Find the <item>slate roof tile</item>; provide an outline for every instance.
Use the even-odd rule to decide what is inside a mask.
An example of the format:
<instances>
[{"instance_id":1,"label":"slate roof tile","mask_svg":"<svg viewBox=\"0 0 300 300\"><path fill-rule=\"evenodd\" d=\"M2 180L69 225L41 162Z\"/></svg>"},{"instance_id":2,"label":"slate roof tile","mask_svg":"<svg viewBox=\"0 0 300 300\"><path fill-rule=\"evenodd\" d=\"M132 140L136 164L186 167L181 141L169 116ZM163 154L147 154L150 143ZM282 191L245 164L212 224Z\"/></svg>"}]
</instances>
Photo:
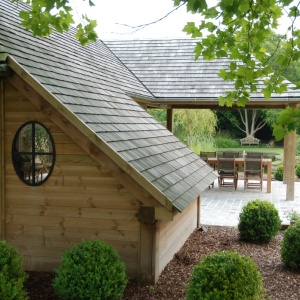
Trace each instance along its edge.
<instances>
[{"instance_id":1,"label":"slate roof tile","mask_svg":"<svg viewBox=\"0 0 300 300\"><path fill-rule=\"evenodd\" d=\"M200 57L196 61L194 51L197 40L189 38L185 39L177 39L117 40L118 41L109 40L104 42L143 83L154 95L158 101L160 98L167 99L209 99L213 98L217 102L219 96L224 96L226 91L233 89L233 83L229 82L225 82L218 76L219 68L228 68L229 60L224 58L208 61L204 60ZM291 97L299 97L299 92L294 90L293 85L289 83L289 87L288 92L278 95L273 94L272 96L280 98ZM258 92L251 94L252 98L264 99L262 94L259 91L262 87L259 83L258 88Z\"/></svg>"}]
</instances>

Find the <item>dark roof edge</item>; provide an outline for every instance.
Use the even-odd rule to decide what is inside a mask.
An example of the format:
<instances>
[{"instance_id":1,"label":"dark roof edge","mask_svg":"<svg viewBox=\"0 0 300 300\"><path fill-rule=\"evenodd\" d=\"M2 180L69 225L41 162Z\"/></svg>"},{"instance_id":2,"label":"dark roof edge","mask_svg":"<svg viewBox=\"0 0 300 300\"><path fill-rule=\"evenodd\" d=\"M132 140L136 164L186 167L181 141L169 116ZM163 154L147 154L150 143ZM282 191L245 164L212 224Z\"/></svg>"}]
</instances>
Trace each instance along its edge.
<instances>
[{"instance_id":1,"label":"dark roof edge","mask_svg":"<svg viewBox=\"0 0 300 300\"><path fill-rule=\"evenodd\" d=\"M151 106L164 107L164 108L168 107L172 107L172 105L176 105L181 104L181 106L188 105L189 107L192 105L201 106L202 103L204 108L208 106L208 102L210 107L212 106L221 108L218 98L214 97L202 97L204 98L196 97L185 98L165 97L149 97L135 93L129 92L128 91L127 95L135 99L138 103ZM269 104L276 106L286 107L290 104L300 104L300 98L295 96L286 96L279 97L281 96L274 97L267 99L263 97L250 97L249 102L245 106L246 109L249 106L254 103ZM234 101L233 106L236 106L236 103ZM261 108L265 108L264 104Z\"/></svg>"},{"instance_id":2,"label":"dark roof edge","mask_svg":"<svg viewBox=\"0 0 300 300\"><path fill-rule=\"evenodd\" d=\"M154 97L149 97L132 92L127 92L127 96L138 98L142 100L158 102L159 101L166 101L164 102L173 101L219 101L217 97L165 97L158 97L152 96ZM272 102L273 100L278 101L290 101L299 102L300 104L300 98L297 96L288 96L279 97L281 96L274 97L267 99L262 96L263 97L250 97L250 101L261 101Z\"/></svg>"}]
</instances>

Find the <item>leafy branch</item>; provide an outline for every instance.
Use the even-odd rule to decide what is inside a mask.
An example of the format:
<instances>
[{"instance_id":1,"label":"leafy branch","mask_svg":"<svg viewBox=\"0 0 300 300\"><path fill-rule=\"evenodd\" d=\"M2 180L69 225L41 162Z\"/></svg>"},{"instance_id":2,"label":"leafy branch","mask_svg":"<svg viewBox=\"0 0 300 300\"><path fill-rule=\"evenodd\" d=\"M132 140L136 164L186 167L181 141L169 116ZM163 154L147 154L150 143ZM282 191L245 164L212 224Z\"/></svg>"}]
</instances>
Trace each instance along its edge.
<instances>
[{"instance_id":1,"label":"leafy branch","mask_svg":"<svg viewBox=\"0 0 300 300\"><path fill-rule=\"evenodd\" d=\"M266 99L270 98L272 93L284 93L287 89L287 84L282 74L289 67L291 63L300 59L300 30L296 28L296 21L300 15L299 8L300 0L295 6L293 0L220 0L215 6L204 0L174 0L175 6L185 2L188 11L199 13L201 20L200 25L190 22L185 26L184 31L195 38L200 38L195 49L195 58L201 56L207 60L219 58L230 58L229 68L219 70L219 76L226 81L233 81L234 89L227 91L219 97L220 106L230 106L234 104L244 107L249 100L252 93L261 92ZM285 11L291 20L286 37L283 41L278 41L277 47L273 53L267 52L263 44L274 34L274 30L278 28L280 19ZM293 117L290 125L282 116L277 119L278 126L274 132L276 139L281 139L284 134L300 125L300 121L297 117L297 110L293 110L293 115L290 110L288 115ZM278 68L273 68L269 61L273 62ZM284 119L286 124L280 123ZM262 82L264 87L259 88Z\"/></svg>"},{"instance_id":2,"label":"leafy branch","mask_svg":"<svg viewBox=\"0 0 300 300\"><path fill-rule=\"evenodd\" d=\"M28 30L31 30L34 36L49 36L54 29L61 33L69 30L70 26L75 23L72 14L73 9L69 4L69 0L49 0L45 1L37 0L23 0L28 5L28 9L21 11L19 15L22 20L21 24ZM86 15L82 15L83 22L76 26L77 30L76 37L83 46L92 41L96 41L98 37L95 29L97 25L96 20L91 20ZM94 3L90 0L88 0L90 6L94 6ZM22 0L12 0L12 2L19 2Z\"/></svg>"}]
</instances>

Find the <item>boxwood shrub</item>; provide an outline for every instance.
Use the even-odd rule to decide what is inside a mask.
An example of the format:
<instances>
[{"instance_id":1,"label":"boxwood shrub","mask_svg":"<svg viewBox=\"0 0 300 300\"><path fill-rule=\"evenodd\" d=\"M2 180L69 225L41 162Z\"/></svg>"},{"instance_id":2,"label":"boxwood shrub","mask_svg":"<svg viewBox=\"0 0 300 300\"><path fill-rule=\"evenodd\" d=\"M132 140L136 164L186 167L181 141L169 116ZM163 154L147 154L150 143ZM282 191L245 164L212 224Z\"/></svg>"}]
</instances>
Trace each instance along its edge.
<instances>
[{"instance_id":1,"label":"boxwood shrub","mask_svg":"<svg viewBox=\"0 0 300 300\"><path fill-rule=\"evenodd\" d=\"M4 241L0 241L0 299L11 300L23 300L28 299L28 295L24 288L24 284L28 276L24 271L22 265L22 258L13 247Z\"/></svg>"},{"instance_id":2,"label":"boxwood shrub","mask_svg":"<svg viewBox=\"0 0 300 300\"><path fill-rule=\"evenodd\" d=\"M281 244L281 258L284 264L288 267L292 269L300 269L300 221L298 221L294 224L289 226L285 231L283 240Z\"/></svg>"},{"instance_id":3,"label":"boxwood shrub","mask_svg":"<svg viewBox=\"0 0 300 300\"><path fill-rule=\"evenodd\" d=\"M295 168L295 173L298 178L300 178L300 164L297 164Z\"/></svg>"},{"instance_id":4,"label":"boxwood shrub","mask_svg":"<svg viewBox=\"0 0 300 300\"><path fill-rule=\"evenodd\" d=\"M277 167L274 173L274 178L279 181L283 181L283 165L281 165Z\"/></svg>"},{"instance_id":5,"label":"boxwood shrub","mask_svg":"<svg viewBox=\"0 0 300 300\"><path fill-rule=\"evenodd\" d=\"M192 300L249 300L264 299L264 291L262 277L257 267L249 257L240 255L237 252L229 251L219 252L209 255L197 264L193 270L192 274L186 289L186 300Z\"/></svg>"},{"instance_id":6,"label":"boxwood shrub","mask_svg":"<svg viewBox=\"0 0 300 300\"><path fill-rule=\"evenodd\" d=\"M238 228L241 239L252 242L269 242L278 232L281 227L281 220L278 211L273 204L267 201L257 199L248 202L242 209L239 218Z\"/></svg>"},{"instance_id":7,"label":"boxwood shrub","mask_svg":"<svg viewBox=\"0 0 300 300\"><path fill-rule=\"evenodd\" d=\"M117 253L110 245L98 240L90 240L74 246L69 250L65 251L62 256L61 263L57 269L53 284L54 289L57 295L64 299L84 300L93 299L93 300L120 299L126 286L128 280L125 273L125 265L120 259Z\"/></svg>"}]
</instances>

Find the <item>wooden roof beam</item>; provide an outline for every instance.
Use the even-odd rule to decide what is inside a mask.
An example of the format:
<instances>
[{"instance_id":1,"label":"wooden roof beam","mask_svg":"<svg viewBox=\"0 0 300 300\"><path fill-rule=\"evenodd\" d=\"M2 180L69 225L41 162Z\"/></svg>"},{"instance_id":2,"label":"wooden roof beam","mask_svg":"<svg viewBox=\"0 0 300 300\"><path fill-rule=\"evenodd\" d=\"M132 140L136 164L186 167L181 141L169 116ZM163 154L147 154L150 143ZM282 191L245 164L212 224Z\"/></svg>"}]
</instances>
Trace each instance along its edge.
<instances>
[{"instance_id":1,"label":"wooden roof beam","mask_svg":"<svg viewBox=\"0 0 300 300\"><path fill-rule=\"evenodd\" d=\"M164 99L157 98L155 99L144 99L133 97L133 99L143 107L152 108L177 109L216 109L220 110L233 109L243 109L241 108L250 109L283 109L289 105L300 107L300 99L292 98L289 99L283 98L259 99L252 99L243 107L238 106L234 103L232 107L220 106L218 98L212 99L201 98L193 99L170 99L172 98Z\"/></svg>"}]
</instances>

